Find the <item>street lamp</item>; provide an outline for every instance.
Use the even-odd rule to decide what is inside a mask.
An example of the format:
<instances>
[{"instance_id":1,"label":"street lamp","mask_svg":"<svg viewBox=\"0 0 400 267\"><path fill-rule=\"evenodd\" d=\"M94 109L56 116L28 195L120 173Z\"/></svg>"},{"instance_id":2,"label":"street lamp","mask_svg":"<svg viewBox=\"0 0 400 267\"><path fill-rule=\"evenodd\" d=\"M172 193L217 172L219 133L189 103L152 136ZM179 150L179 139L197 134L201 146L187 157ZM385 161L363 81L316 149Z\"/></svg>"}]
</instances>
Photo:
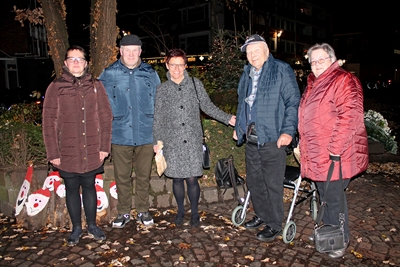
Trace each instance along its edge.
<instances>
[{"instance_id":1,"label":"street lamp","mask_svg":"<svg viewBox=\"0 0 400 267\"><path fill-rule=\"evenodd\" d=\"M279 39L281 36L283 32L282 30L278 30L280 31L275 31L274 38L275 36L274 44L275 42L275 51L278 52L278 43Z\"/></svg>"}]
</instances>

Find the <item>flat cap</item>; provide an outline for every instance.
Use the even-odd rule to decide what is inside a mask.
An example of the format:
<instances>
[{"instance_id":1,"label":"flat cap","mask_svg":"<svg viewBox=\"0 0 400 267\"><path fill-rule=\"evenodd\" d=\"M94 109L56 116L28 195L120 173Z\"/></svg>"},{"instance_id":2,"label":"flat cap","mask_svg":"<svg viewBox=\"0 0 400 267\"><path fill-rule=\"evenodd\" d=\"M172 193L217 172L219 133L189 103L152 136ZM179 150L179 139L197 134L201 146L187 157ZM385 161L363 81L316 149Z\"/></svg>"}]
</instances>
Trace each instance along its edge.
<instances>
[{"instance_id":1,"label":"flat cap","mask_svg":"<svg viewBox=\"0 0 400 267\"><path fill-rule=\"evenodd\" d=\"M142 42L141 41L137 35L125 35L120 41L120 46L135 45L142 46Z\"/></svg>"}]
</instances>

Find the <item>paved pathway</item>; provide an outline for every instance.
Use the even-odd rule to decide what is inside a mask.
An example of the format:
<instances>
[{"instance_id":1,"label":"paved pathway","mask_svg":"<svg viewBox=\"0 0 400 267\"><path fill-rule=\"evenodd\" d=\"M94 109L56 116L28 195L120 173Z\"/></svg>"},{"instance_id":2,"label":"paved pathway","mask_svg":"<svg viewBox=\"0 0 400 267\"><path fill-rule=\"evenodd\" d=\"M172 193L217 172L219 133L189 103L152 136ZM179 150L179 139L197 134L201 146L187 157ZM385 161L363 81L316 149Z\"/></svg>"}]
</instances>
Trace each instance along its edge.
<instances>
[{"instance_id":1,"label":"paved pathway","mask_svg":"<svg viewBox=\"0 0 400 267\"><path fill-rule=\"evenodd\" d=\"M151 210L157 224L149 228L145 228L132 221L124 229L115 229L103 226L107 235L107 240L99 244L85 234L78 245L74 247L68 247L65 241L70 232L54 229L46 229L40 232L25 232L3 218L0 227L0 266L84 266L199 266L329 266L400 266L400 182L398 174L365 174L351 182L347 192L350 218L351 242L344 257L338 260L332 260L327 255L316 252L312 243L307 240L312 231L312 219L309 213L309 201L297 206L294 211L294 220L297 226L296 236L292 243L286 244L280 238L271 243L260 242L255 237L256 232L233 226L230 220L232 208L236 207L236 203L217 203L200 206L202 217L201 227L193 229L186 223L181 227L175 227L171 222L175 216L173 209ZM289 203L285 203L286 210L289 211ZM188 213L186 220L191 219ZM249 212L248 219L253 215Z\"/></svg>"}]
</instances>

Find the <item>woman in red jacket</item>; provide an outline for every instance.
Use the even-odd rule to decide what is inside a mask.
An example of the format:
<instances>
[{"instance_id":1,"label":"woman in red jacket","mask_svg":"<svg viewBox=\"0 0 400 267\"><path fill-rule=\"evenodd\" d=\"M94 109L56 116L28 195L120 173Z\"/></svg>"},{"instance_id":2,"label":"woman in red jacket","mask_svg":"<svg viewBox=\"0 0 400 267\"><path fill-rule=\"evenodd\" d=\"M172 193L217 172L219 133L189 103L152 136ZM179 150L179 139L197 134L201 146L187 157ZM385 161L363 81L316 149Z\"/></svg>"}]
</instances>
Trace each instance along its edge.
<instances>
[{"instance_id":1,"label":"woman in red jacket","mask_svg":"<svg viewBox=\"0 0 400 267\"><path fill-rule=\"evenodd\" d=\"M72 232L68 240L68 245L77 245L82 234L81 215L81 203L80 190L82 187L82 200L86 218L87 232L97 240L105 240L106 236L96 225L96 218L97 198L95 186L95 175L103 172L103 163L111 148L111 134L112 112L105 89L101 82L93 78L88 69L85 50L78 46L71 46L66 52L62 76L51 83L47 89L45 96L43 108L43 135L46 148L47 159L59 172L64 181L66 189L66 203L73 227Z\"/></svg>"},{"instance_id":2,"label":"woman in red jacket","mask_svg":"<svg viewBox=\"0 0 400 267\"><path fill-rule=\"evenodd\" d=\"M299 110L300 158L302 176L315 181L321 199L325 197L327 205L322 219L325 224L339 225L339 205L342 197L344 201L345 227L345 237L346 245L344 249L337 250L329 253L330 258L339 258L343 256L348 245L350 234L348 224L348 210L345 192L340 190L341 186L339 182L339 166L337 162L329 186L325 193L325 188L328 170L331 162L330 156L340 156L342 167L343 180L342 189L347 188L351 178L366 170L368 163L368 146L367 135L364 123L363 94L362 85L356 76L341 68L342 60L337 60L333 49L329 44L323 43L312 46L307 53L312 72L308 77L306 89L301 98Z\"/></svg>"}]
</instances>

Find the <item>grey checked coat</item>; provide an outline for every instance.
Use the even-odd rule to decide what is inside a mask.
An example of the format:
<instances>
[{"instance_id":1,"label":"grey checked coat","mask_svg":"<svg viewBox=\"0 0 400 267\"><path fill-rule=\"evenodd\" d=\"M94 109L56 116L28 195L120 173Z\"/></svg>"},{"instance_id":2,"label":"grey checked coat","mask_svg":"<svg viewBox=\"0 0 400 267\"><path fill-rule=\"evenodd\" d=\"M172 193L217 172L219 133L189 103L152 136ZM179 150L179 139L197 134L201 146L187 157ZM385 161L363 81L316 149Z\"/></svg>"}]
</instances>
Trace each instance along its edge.
<instances>
[{"instance_id":1,"label":"grey checked coat","mask_svg":"<svg viewBox=\"0 0 400 267\"><path fill-rule=\"evenodd\" d=\"M153 131L155 145L159 139L164 142L163 153L167 163L167 168L164 173L167 177L176 178L184 178L201 176L203 172L202 163L202 139L203 135L200 117L200 107L203 112L209 116L227 125L232 115L225 113L214 105L211 101L201 82L196 77L194 80L197 91L197 96L193 81L185 69L184 74L184 78L180 84L177 84L171 80L169 72L167 73L168 81L159 85L156 91L155 109Z\"/></svg>"}]
</instances>

